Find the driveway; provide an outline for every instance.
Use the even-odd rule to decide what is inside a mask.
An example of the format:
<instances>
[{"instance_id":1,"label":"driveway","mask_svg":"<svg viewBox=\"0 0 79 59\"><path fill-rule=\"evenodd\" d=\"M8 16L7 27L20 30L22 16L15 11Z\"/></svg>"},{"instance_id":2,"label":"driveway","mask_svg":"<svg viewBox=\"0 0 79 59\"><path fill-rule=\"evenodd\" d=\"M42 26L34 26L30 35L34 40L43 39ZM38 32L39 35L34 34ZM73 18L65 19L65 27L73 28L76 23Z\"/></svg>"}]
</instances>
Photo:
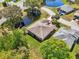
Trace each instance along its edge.
<instances>
[{"instance_id":1,"label":"driveway","mask_svg":"<svg viewBox=\"0 0 79 59\"><path fill-rule=\"evenodd\" d=\"M54 10L51 10L48 8L44 6L40 8L42 9L41 10L45 11L47 13L51 16L55 16L56 14L52 11Z\"/></svg>"}]
</instances>

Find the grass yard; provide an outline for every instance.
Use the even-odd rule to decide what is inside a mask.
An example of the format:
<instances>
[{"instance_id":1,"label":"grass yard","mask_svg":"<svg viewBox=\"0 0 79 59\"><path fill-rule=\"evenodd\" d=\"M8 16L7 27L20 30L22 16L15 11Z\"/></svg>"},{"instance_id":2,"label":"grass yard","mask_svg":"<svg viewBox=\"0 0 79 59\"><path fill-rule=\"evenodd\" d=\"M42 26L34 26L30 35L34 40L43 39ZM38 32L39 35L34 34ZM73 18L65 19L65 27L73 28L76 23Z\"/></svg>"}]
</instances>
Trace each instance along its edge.
<instances>
[{"instance_id":1,"label":"grass yard","mask_svg":"<svg viewBox=\"0 0 79 59\"><path fill-rule=\"evenodd\" d=\"M61 1L65 3L63 4L67 4L67 0L63 0Z\"/></svg>"},{"instance_id":2,"label":"grass yard","mask_svg":"<svg viewBox=\"0 0 79 59\"><path fill-rule=\"evenodd\" d=\"M40 53L39 48L41 43L39 42L35 39L29 35L28 34L26 35L28 46L29 44L30 54L29 59L42 59L42 57Z\"/></svg>"}]
</instances>

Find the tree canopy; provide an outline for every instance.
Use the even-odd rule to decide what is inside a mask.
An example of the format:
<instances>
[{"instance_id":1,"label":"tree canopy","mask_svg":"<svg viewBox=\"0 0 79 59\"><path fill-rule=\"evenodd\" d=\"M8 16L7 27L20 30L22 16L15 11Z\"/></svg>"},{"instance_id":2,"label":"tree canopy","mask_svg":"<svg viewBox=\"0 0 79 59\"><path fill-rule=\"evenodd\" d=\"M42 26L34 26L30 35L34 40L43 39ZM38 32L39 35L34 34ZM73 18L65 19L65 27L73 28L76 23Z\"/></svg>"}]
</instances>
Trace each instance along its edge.
<instances>
[{"instance_id":1,"label":"tree canopy","mask_svg":"<svg viewBox=\"0 0 79 59\"><path fill-rule=\"evenodd\" d=\"M40 7L43 2L43 0L39 0L39 2L38 4L38 0L25 0L27 1L23 4L26 6L36 6Z\"/></svg>"},{"instance_id":2,"label":"tree canopy","mask_svg":"<svg viewBox=\"0 0 79 59\"><path fill-rule=\"evenodd\" d=\"M68 48L66 44L62 41L55 39L52 38L50 41L50 39L42 43L42 47L41 45L40 49L43 56L43 59L74 59L74 56L70 55L69 49Z\"/></svg>"},{"instance_id":3,"label":"tree canopy","mask_svg":"<svg viewBox=\"0 0 79 59\"><path fill-rule=\"evenodd\" d=\"M20 8L16 6L10 6L6 7L4 9L0 10L0 17L10 18L13 19L17 18L22 17L22 13Z\"/></svg>"},{"instance_id":4,"label":"tree canopy","mask_svg":"<svg viewBox=\"0 0 79 59\"><path fill-rule=\"evenodd\" d=\"M30 19L35 20L39 19L41 15L41 12L38 8L32 7L27 10L27 15Z\"/></svg>"},{"instance_id":5,"label":"tree canopy","mask_svg":"<svg viewBox=\"0 0 79 59\"><path fill-rule=\"evenodd\" d=\"M23 59L24 58L24 59L28 59L28 56L29 56L29 48L27 44L27 42L25 36L23 34L22 30L14 30L14 31L7 32L7 33L5 32L5 34L3 35L3 37L0 37L0 57L2 57L3 59L12 59L13 57L15 57L15 59L19 58L18 59ZM1 56L2 53L4 54ZM6 56L3 58L3 56ZM10 58L7 58L10 57ZM18 56L20 56L18 57ZM20 58L20 57L22 57ZM4 53L3 52L4 52Z\"/></svg>"}]
</instances>

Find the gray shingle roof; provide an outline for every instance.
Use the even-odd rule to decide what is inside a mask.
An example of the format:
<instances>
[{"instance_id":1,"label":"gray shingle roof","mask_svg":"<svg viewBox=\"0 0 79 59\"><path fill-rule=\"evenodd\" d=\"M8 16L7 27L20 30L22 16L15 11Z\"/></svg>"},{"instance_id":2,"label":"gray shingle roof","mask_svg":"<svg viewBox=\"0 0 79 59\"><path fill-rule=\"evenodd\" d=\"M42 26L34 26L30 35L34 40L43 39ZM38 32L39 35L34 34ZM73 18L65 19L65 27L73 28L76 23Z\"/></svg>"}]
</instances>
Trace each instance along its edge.
<instances>
[{"instance_id":1,"label":"gray shingle roof","mask_svg":"<svg viewBox=\"0 0 79 59\"><path fill-rule=\"evenodd\" d=\"M69 47L70 48L72 48L73 45L75 40L78 40L79 36L79 32L71 29L61 28L53 35L53 36L59 39L64 41Z\"/></svg>"},{"instance_id":2,"label":"gray shingle roof","mask_svg":"<svg viewBox=\"0 0 79 59\"><path fill-rule=\"evenodd\" d=\"M37 26L35 26L29 29L29 31L35 35L42 40L44 40L52 31L56 29L56 26L52 24L51 25L47 25L43 24L41 25L37 24ZM41 24L41 23L40 22L40 24Z\"/></svg>"},{"instance_id":3,"label":"gray shingle roof","mask_svg":"<svg viewBox=\"0 0 79 59\"><path fill-rule=\"evenodd\" d=\"M64 5L60 7L61 10L66 12L67 13L68 13L74 10L74 8L69 5Z\"/></svg>"}]
</instances>

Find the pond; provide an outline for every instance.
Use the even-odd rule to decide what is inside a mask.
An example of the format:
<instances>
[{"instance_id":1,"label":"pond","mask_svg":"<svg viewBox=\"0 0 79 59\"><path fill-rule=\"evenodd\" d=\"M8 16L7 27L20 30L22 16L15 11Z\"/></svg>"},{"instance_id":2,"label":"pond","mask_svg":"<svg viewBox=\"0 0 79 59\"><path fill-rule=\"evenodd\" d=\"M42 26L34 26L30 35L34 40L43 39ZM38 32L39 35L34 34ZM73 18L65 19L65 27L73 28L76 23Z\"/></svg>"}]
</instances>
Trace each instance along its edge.
<instances>
[{"instance_id":1,"label":"pond","mask_svg":"<svg viewBox=\"0 0 79 59\"><path fill-rule=\"evenodd\" d=\"M50 7L58 7L63 5L65 4L61 1L63 0L45 0L46 5Z\"/></svg>"},{"instance_id":2,"label":"pond","mask_svg":"<svg viewBox=\"0 0 79 59\"><path fill-rule=\"evenodd\" d=\"M26 16L27 17L24 17L22 21L15 24L15 28L22 28L23 26L27 26L31 24L32 22L32 20Z\"/></svg>"},{"instance_id":3,"label":"pond","mask_svg":"<svg viewBox=\"0 0 79 59\"><path fill-rule=\"evenodd\" d=\"M23 18L23 22L25 26L26 26L32 23L32 20L26 16L26 17Z\"/></svg>"}]
</instances>

